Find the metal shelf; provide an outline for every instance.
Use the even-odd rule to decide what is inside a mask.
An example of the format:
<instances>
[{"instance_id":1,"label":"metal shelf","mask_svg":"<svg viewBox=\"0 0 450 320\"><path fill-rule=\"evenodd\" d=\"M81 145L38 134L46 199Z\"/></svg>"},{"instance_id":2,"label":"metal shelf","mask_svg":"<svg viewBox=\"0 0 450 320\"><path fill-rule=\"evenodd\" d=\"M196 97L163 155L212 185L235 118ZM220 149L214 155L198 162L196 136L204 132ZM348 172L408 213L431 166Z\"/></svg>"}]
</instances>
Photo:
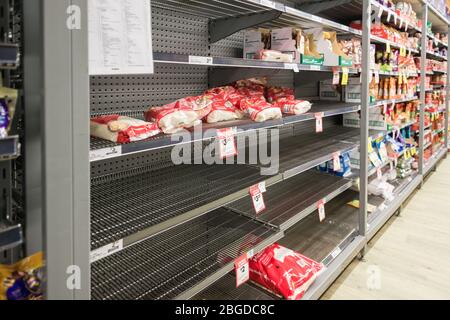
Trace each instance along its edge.
<instances>
[{"instance_id":1,"label":"metal shelf","mask_svg":"<svg viewBox=\"0 0 450 320\"><path fill-rule=\"evenodd\" d=\"M92 184L91 223L91 240L92 250L124 238L124 242L126 246L212 210L247 196L250 186L265 181L267 187L280 181L306 171L333 158L334 153L351 151L358 146L348 140L357 140L359 130L338 127L327 130L322 134L307 135L301 139L297 136L280 140L279 165L279 174L272 176L260 176L260 168L243 165L186 165L171 167L153 171L149 168L144 168L124 177L113 175L94 179Z\"/></svg>"},{"instance_id":2,"label":"metal shelf","mask_svg":"<svg viewBox=\"0 0 450 320\"><path fill-rule=\"evenodd\" d=\"M312 101L313 105L312 109L306 114L294 116L287 116L279 120L275 120L259 123L249 120L242 120L223 122L215 124L203 124L201 135L195 134L193 128L191 132L190 140L181 143L189 143L201 140L210 140L216 138L218 133L213 129L230 128L237 128L238 134L257 130L266 129L288 125L305 121L314 120L316 113L324 113L324 117L329 117L341 114L355 112L360 110L360 105L353 103L328 102L320 101L316 102ZM161 134L156 136L142 141L126 144L119 144L97 138L91 137L91 142L90 161L93 162L109 159L131 154L149 151L173 146L181 144L178 139L174 139L175 135L167 135ZM136 114L129 115L136 117Z\"/></svg>"},{"instance_id":3,"label":"metal shelf","mask_svg":"<svg viewBox=\"0 0 450 320\"><path fill-rule=\"evenodd\" d=\"M175 299L187 299L191 298L234 269L234 260L240 256L252 250L256 254L269 245L279 240L284 234L254 221L222 208L205 215L132 246L113 255L92 264L92 298L96 300L115 300L119 299L134 300L156 299L160 300Z\"/></svg>"},{"instance_id":4,"label":"metal shelf","mask_svg":"<svg viewBox=\"0 0 450 320\"><path fill-rule=\"evenodd\" d=\"M442 47L447 48L448 46L449 45L445 43L438 39L433 35L429 34L427 34L428 38L429 38L433 40L435 45L439 47Z\"/></svg>"},{"instance_id":5,"label":"metal shelf","mask_svg":"<svg viewBox=\"0 0 450 320\"><path fill-rule=\"evenodd\" d=\"M241 300L245 301L254 300L279 300L282 299L265 289L251 282L247 282L236 289L236 278L230 274L228 274L200 293L191 299L194 300L209 300L220 301Z\"/></svg>"},{"instance_id":6,"label":"metal shelf","mask_svg":"<svg viewBox=\"0 0 450 320\"><path fill-rule=\"evenodd\" d=\"M369 215L368 220L368 239L372 239L376 234L392 216L422 182L422 177L416 173L411 177L404 179L399 179L396 184L395 183L396 188L394 192L394 199L392 202L384 204L382 209L379 209L373 213Z\"/></svg>"},{"instance_id":7,"label":"metal shelf","mask_svg":"<svg viewBox=\"0 0 450 320\"><path fill-rule=\"evenodd\" d=\"M19 48L16 44L12 44L0 43L0 70L3 69L15 69L18 67L19 63Z\"/></svg>"},{"instance_id":8,"label":"metal shelf","mask_svg":"<svg viewBox=\"0 0 450 320\"><path fill-rule=\"evenodd\" d=\"M268 186L281 179L281 176L269 177L262 177L258 168L245 165L183 165L153 171L149 168L145 168L130 176L117 179L115 177L101 178L97 181L93 181L91 193L91 247L95 249L124 238L125 246L141 240L200 215L246 196L250 187L265 180Z\"/></svg>"},{"instance_id":9,"label":"metal shelf","mask_svg":"<svg viewBox=\"0 0 450 320\"><path fill-rule=\"evenodd\" d=\"M436 165L439 161L447 155L448 151L445 147L441 147L441 149L436 152L436 153L432 155L430 159L425 163L424 168L424 176L428 175L430 172Z\"/></svg>"},{"instance_id":10,"label":"metal shelf","mask_svg":"<svg viewBox=\"0 0 450 320\"><path fill-rule=\"evenodd\" d=\"M375 1L371 1L372 8L376 7L377 8L376 13L378 16L378 11L381 7L383 10L383 17L386 17L390 14L394 20L399 22L403 20L397 13L397 12ZM416 26L413 26L408 24L407 32L408 31L415 30L413 31L421 32L421 29ZM402 24L402 26L401 30L405 32L405 27L404 29L405 24ZM393 26L397 27L397 25L393 23L390 23L390 25L395 25Z\"/></svg>"},{"instance_id":11,"label":"metal shelf","mask_svg":"<svg viewBox=\"0 0 450 320\"><path fill-rule=\"evenodd\" d=\"M18 246L19 245L23 243L23 238L22 229L21 225L13 225L0 222L0 253L4 251L4 250L8 250Z\"/></svg>"},{"instance_id":12,"label":"metal shelf","mask_svg":"<svg viewBox=\"0 0 450 320\"><path fill-rule=\"evenodd\" d=\"M427 58L440 61L447 61L447 57L436 54L433 52L427 51Z\"/></svg>"},{"instance_id":13,"label":"metal shelf","mask_svg":"<svg viewBox=\"0 0 450 320\"><path fill-rule=\"evenodd\" d=\"M175 11L178 11L215 20L224 18L241 17L246 18L245 15L252 14L256 12L274 11L280 14L278 17L268 22L260 24L263 26L270 27L284 27L288 26L301 27L306 29L318 27L336 31L341 34L350 34L358 36L362 35L361 31L347 27L348 26L301 11L275 1L247 0L232 0L228 1L218 0L190 1L188 2L180 0L153 0L152 5L163 8L168 8Z\"/></svg>"},{"instance_id":14,"label":"metal shelf","mask_svg":"<svg viewBox=\"0 0 450 320\"><path fill-rule=\"evenodd\" d=\"M211 67L223 67L246 68L275 69L290 70L294 71L294 64L298 67L299 71L310 71L333 72L333 67L329 66L307 65L303 64L266 61L251 59L247 59L228 57L193 56L182 54L173 54L171 53L153 52L154 62L160 63L175 64L203 65ZM348 68L349 74L357 74L359 69L352 68Z\"/></svg>"},{"instance_id":15,"label":"metal shelf","mask_svg":"<svg viewBox=\"0 0 450 320\"><path fill-rule=\"evenodd\" d=\"M325 205L326 220L320 223L318 215L312 214L286 232L285 237L278 242L284 246L300 253L319 262L324 262L325 265L329 265L333 259L337 257L339 251L338 248L342 249L342 244L355 237L355 232L358 227L358 209L348 205L349 202L359 198L359 193L348 190L340 195L330 202Z\"/></svg>"},{"instance_id":16,"label":"metal shelf","mask_svg":"<svg viewBox=\"0 0 450 320\"><path fill-rule=\"evenodd\" d=\"M410 97L399 99L392 99L376 101L376 102L370 105L371 108L378 107L382 106L386 104L388 105L391 104L395 104L413 101L416 100L420 99L419 98L418 96L412 96L414 97Z\"/></svg>"},{"instance_id":17,"label":"metal shelf","mask_svg":"<svg viewBox=\"0 0 450 320\"><path fill-rule=\"evenodd\" d=\"M371 40L373 43L384 44L391 44L389 45L393 48L395 48L399 49L404 47L402 46L401 46L394 42L372 35L370 36ZM416 49L410 48L405 48L409 51L414 54L419 54L420 52L421 51Z\"/></svg>"},{"instance_id":18,"label":"metal shelf","mask_svg":"<svg viewBox=\"0 0 450 320\"><path fill-rule=\"evenodd\" d=\"M9 136L5 138L0 138L0 161L5 160L10 160L15 159L20 156L20 149L19 136Z\"/></svg>"},{"instance_id":19,"label":"metal shelf","mask_svg":"<svg viewBox=\"0 0 450 320\"><path fill-rule=\"evenodd\" d=\"M269 187L264 195L264 199L266 204L267 209L259 215L255 215L252 202L249 197L242 199L227 206L228 208L265 223L279 227L282 230L286 230L317 210L317 203L322 200L329 202L337 196L351 187L353 182L350 180L318 172L314 169L281 183Z\"/></svg>"},{"instance_id":20,"label":"metal shelf","mask_svg":"<svg viewBox=\"0 0 450 320\"><path fill-rule=\"evenodd\" d=\"M283 139L280 144L280 150L279 154L280 164L280 170L283 174L283 178L287 179L315 167L320 164L333 159L333 155L337 152L343 153L352 151L358 147L359 143L359 129L335 127L336 128L325 129L325 133L301 137L296 136L289 138Z\"/></svg>"}]
</instances>

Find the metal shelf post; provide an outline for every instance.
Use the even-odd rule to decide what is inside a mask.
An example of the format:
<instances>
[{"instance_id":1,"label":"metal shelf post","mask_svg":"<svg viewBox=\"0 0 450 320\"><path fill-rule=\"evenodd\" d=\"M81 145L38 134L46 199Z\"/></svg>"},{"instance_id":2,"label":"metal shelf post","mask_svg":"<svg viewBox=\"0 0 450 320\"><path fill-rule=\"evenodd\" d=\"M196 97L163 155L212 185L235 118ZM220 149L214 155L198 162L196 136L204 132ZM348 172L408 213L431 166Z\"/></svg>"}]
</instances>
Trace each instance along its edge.
<instances>
[{"instance_id":1,"label":"metal shelf post","mask_svg":"<svg viewBox=\"0 0 450 320\"><path fill-rule=\"evenodd\" d=\"M420 116L419 123L420 127L419 138L419 173L422 177L424 174L424 167L425 163L424 158L424 127L425 109L426 97L425 93L426 79L427 51L427 32L428 10L428 5L423 3L422 16L422 28L421 51L421 72L420 95Z\"/></svg>"},{"instance_id":2,"label":"metal shelf post","mask_svg":"<svg viewBox=\"0 0 450 320\"><path fill-rule=\"evenodd\" d=\"M361 118L360 165L360 207L359 234L362 236L366 236L367 232L367 216L368 192L367 188L368 180L368 157L369 123L369 118L370 96L369 90L370 59L370 47L371 43L370 38L371 22L371 15L372 7L370 1L363 1L363 8L362 16L363 26L362 49L362 89Z\"/></svg>"}]
</instances>

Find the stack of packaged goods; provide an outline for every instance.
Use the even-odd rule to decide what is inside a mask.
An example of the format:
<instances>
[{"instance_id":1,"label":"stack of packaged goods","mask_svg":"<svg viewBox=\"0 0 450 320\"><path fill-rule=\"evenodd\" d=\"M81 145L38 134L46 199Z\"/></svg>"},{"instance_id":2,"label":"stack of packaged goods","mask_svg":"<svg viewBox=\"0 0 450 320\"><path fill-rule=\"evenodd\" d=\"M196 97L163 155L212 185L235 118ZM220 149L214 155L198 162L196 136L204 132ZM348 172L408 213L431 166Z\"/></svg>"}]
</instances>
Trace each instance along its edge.
<instances>
[{"instance_id":1,"label":"stack of packaged goods","mask_svg":"<svg viewBox=\"0 0 450 320\"><path fill-rule=\"evenodd\" d=\"M115 114L102 116L91 119L91 136L119 143L128 143L147 139L160 133L173 134L191 128L204 122L209 124L248 118L256 122L263 122L276 119L281 119L283 115L300 115L308 112L312 106L310 102L296 99L294 90L290 88L274 87L268 86L267 78L253 78L245 80L238 81L228 86L214 88L207 91L202 95L198 96L183 98L167 105L160 107L151 107L144 113L145 121Z\"/></svg>"},{"instance_id":2,"label":"stack of packaged goods","mask_svg":"<svg viewBox=\"0 0 450 320\"><path fill-rule=\"evenodd\" d=\"M11 129L13 117L14 117L17 101L18 95L18 91L15 89L0 86L0 138L3 138L7 136Z\"/></svg>"}]
</instances>

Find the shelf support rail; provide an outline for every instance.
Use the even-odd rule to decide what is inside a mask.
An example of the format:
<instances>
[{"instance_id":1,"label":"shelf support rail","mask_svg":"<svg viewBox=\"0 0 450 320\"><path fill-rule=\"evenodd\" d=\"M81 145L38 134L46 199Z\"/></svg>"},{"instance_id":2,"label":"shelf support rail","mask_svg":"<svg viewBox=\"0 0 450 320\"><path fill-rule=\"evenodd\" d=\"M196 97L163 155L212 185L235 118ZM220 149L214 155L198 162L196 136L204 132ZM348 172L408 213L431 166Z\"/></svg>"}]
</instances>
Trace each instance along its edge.
<instances>
[{"instance_id":1,"label":"shelf support rail","mask_svg":"<svg viewBox=\"0 0 450 320\"><path fill-rule=\"evenodd\" d=\"M270 10L268 11L264 11L248 14L238 16L215 19L210 20L209 24L209 28L210 42L215 43L232 35L242 30L256 26L276 19L280 17L283 11L275 10Z\"/></svg>"},{"instance_id":2,"label":"shelf support rail","mask_svg":"<svg viewBox=\"0 0 450 320\"><path fill-rule=\"evenodd\" d=\"M360 157L360 209L359 230L359 234L365 237L367 233L367 214L368 194L368 190L367 186L368 182L368 154L369 132L369 113L370 97L369 88L370 59L370 47L371 43L370 38L371 22L371 5L370 1L364 1L363 6L362 19L363 23L362 50L362 95L361 108Z\"/></svg>"},{"instance_id":3,"label":"shelf support rail","mask_svg":"<svg viewBox=\"0 0 450 320\"><path fill-rule=\"evenodd\" d=\"M419 123L420 127L419 136L419 173L422 177L424 174L424 168L425 164L424 157L424 131L425 105L426 99L425 94L426 78L427 50L427 40L428 40L426 36L422 36L421 43L421 71L420 96L420 118ZM423 4L422 14L422 34L425 35L427 34L428 8L428 4Z\"/></svg>"}]
</instances>

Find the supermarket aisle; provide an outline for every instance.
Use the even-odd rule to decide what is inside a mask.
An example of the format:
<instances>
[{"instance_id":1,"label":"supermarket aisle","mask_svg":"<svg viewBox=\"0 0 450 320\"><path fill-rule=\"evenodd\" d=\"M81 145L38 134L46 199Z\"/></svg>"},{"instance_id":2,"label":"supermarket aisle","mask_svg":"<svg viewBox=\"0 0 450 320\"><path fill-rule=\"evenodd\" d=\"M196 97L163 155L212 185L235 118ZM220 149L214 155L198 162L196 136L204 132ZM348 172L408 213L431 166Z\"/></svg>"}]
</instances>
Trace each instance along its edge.
<instances>
[{"instance_id":1,"label":"supermarket aisle","mask_svg":"<svg viewBox=\"0 0 450 320\"><path fill-rule=\"evenodd\" d=\"M395 217L386 225L369 245L369 249L364 262L354 261L333 286L328 291L322 299L337 299L341 300L354 299L450 299L450 158L441 163L437 172L432 175L425 184L422 190L417 192L402 213L401 217Z\"/></svg>"}]
</instances>

